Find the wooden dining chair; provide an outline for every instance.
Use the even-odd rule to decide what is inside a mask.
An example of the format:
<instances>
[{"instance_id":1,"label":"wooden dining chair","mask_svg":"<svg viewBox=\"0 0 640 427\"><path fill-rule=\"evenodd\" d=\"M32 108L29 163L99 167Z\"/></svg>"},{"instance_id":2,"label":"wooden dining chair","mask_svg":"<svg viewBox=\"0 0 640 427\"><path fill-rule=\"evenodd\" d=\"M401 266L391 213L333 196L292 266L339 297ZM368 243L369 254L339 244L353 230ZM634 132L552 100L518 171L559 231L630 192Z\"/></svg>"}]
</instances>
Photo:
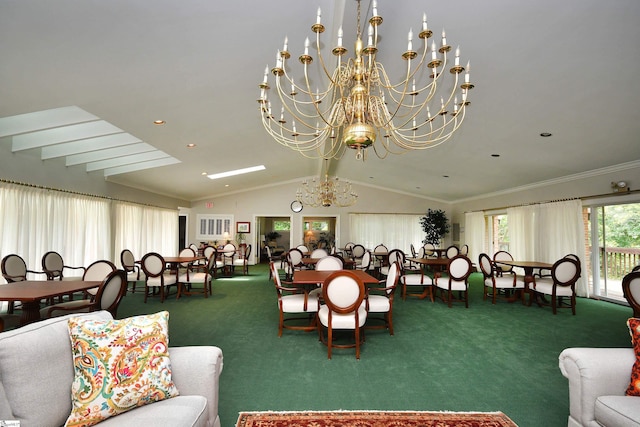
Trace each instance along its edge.
<instances>
[{"instance_id":1,"label":"wooden dining chair","mask_svg":"<svg viewBox=\"0 0 640 427\"><path fill-rule=\"evenodd\" d=\"M46 318L55 317L73 313L79 313L103 310L109 311L114 318L116 318L119 304L126 291L127 283L127 278L125 270L113 270L101 281L94 298L70 301L43 308L41 311L41 317Z\"/></svg>"},{"instance_id":2,"label":"wooden dining chair","mask_svg":"<svg viewBox=\"0 0 640 427\"><path fill-rule=\"evenodd\" d=\"M148 296L155 294L155 290L159 290L161 303L163 303L169 287L177 284L177 279L175 274L166 274L166 264L162 256L153 252L151 252L144 255L141 261L141 266L145 274L145 284L144 303L146 303Z\"/></svg>"},{"instance_id":3,"label":"wooden dining chair","mask_svg":"<svg viewBox=\"0 0 640 427\"><path fill-rule=\"evenodd\" d=\"M269 266L276 291L279 313L278 336L281 337L284 329L310 331L314 330L316 326L314 322L315 316L319 308L318 295L311 295L306 289L287 284L283 284L274 262L270 261ZM304 323L300 324L301 320Z\"/></svg>"},{"instance_id":4,"label":"wooden dining chair","mask_svg":"<svg viewBox=\"0 0 640 427\"><path fill-rule=\"evenodd\" d=\"M10 254L3 257L3 258L0 264L0 268L4 279L9 283L25 281L27 280L27 274L41 274L46 276L46 273L41 271L36 271L28 269L23 258L16 254ZM9 314L13 313L16 303L12 301L8 301L7 311Z\"/></svg>"},{"instance_id":5,"label":"wooden dining chair","mask_svg":"<svg viewBox=\"0 0 640 427\"><path fill-rule=\"evenodd\" d=\"M82 276L65 276L64 273L64 269L79 270L84 273L85 268L81 267L65 265L62 256L58 253L54 251L49 251L44 254L41 260L43 271L47 274L48 280L80 280Z\"/></svg>"},{"instance_id":6,"label":"wooden dining chair","mask_svg":"<svg viewBox=\"0 0 640 427\"><path fill-rule=\"evenodd\" d=\"M529 300L529 306L535 299L540 306L545 305L538 300L537 296L550 296L553 315L557 314L557 309L562 308L570 308L574 316L576 313L576 295L575 286L576 282L580 276L580 265L574 258L565 257L555 262L551 270L551 278L535 278L529 289L531 296Z\"/></svg>"},{"instance_id":7,"label":"wooden dining chair","mask_svg":"<svg viewBox=\"0 0 640 427\"><path fill-rule=\"evenodd\" d=\"M351 251L351 259L357 262L361 260L364 255L366 251L366 250L363 245L359 244L356 244L352 246Z\"/></svg>"},{"instance_id":8,"label":"wooden dining chair","mask_svg":"<svg viewBox=\"0 0 640 427\"><path fill-rule=\"evenodd\" d=\"M89 265L85 270L83 275L82 280L87 281L102 281L111 273L117 269L115 265L111 261L107 260L98 260ZM97 294L99 287L97 287L86 290L84 295L89 297L94 298Z\"/></svg>"},{"instance_id":9,"label":"wooden dining chair","mask_svg":"<svg viewBox=\"0 0 640 427\"><path fill-rule=\"evenodd\" d=\"M324 303L320 305L317 313L319 338L328 348L328 358L332 359L332 348L356 348L356 359L360 359L360 347L364 339L364 331L363 327L367 319L366 303L364 303L365 293L364 282L350 270L341 270L333 273L325 280L322 286L322 299ZM352 330L354 334L354 343L337 344L334 339L334 330ZM326 339L322 330L327 329Z\"/></svg>"},{"instance_id":10,"label":"wooden dining chair","mask_svg":"<svg viewBox=\"0 0 640 427\"><path fill-rule=\"evenodd\" d=\"M453 245L451 245L445 250L445 254L446 258L451 259L460 254L459 248L457 246Z\"/></svg>"},{"instance_id":11,"label":"wooden dining chair","mask_svg":"<svg viewBox=\"0 0 640 427\"><path fill-rule=\"evenodd\" d=\"M631 272L624 276L622 280L622 288L625 299L626 299L633 311L633 317L640 318L640 269L634 268Z\"/></svg>"},{"instance_id":12,"label":"wooden dining chair","mask_svg":"<svg viewBox=\"0 0 640 427\"><path fill-rule=\"evenodd\" d=\"M389 273L385 279L379 282L379 286L368 287L366 298L367 321L366 328L375 329L383 328L388 330L390 335L394 335L393 322L393 308L394 298L400 275L400 268L399 263L395 262L390 266ZM370 325L369 320L377 320L377 317L370 315L375 313L379 316L382 313L382 325Z\"/></svg>"},{"instance_id":13,"label":"wooden dining chair","mask_svg":"<svg viewBox=\"0 0 640 427\"><path fill-rule=\"evenodd\" d=\"M179 275L178 282L183 285L188 286L188 292L184 292L187 296L196 293L205 295L203 296L207 299L212 290L212 282L216 269L216 263L218 263L214 256L210 256L207 260L207 264L204 269L198 269L194 271L186 270ZM202 284L202 288L199 290L194 290L194 284ZM180 287L178 297L183 293Z\"/></svg>"},{"instance_id":14,"label":"wooden dining chair","mask_svg":"<svg viewBox=\"0 0 640 427\"><path fill-rule=\"evenodd\" d=\"M454 300L465 302L465 308L469 307L468 279L472 271L472 263L470 259L463 255L459 254L450 260L448 264L446 277L435 277L435 287L441 291L442 298L447 302L450 309Z\"/></svg>"},{"instance_id":15,"label":"wooden dining chair","mask_svg":"<svg viewBox=\"0 0 640 427\"><path fill-rule=\"evenodd\" d=\"M483 300L490 296L492 300L492 304L496 304L496 300L500 295L511 299L513 293L520 293L522 304L525 304L525 282L514 273L516 272L505 273L499 277L496 273L497 267L486 253L479 254L479 264L483 277Z\"/></svg>"},{"instance_id":16,"label":"wooden dining chair","mask_svg":"<svg viewBox=\"0 0 640 427\"><path fill-rule=\"evenodd\" d=\"M121 268L126 272L127 276L127 281L128 287L125 293L130 291L132 293L136 293L136 286L138 281L144 280L143 273L140 267L136 262L135 258L131 250L127 249L123 249L120 254Z\"/></svg>"},{"instance_id":17,"label":"wooden dining chair","mask_svg":"<svg viewBox=\"0 0 640 427\"><path fill-rule=\"evenodd\" d=\"M496 274L501 277L505 273L509 274L513 271L513 267L508 265L500 264L499 261L513 261L513 257L508 251L501 250L494 253L493 260L497 267Z\"/></svg>"},{"instance_id":18,"label":"wooden dining chair","mask_svg":"<svg viewBox=\"0 0 640 427\"><path fill-rule=\"evenodd\" d=\"M236 267L242 269L243 275L248 275L248 271L250 256L252 248L252 244L250 244L240 251L240 253L233 262L233 266L234 272Z\"/></svg>"}]
</instances>

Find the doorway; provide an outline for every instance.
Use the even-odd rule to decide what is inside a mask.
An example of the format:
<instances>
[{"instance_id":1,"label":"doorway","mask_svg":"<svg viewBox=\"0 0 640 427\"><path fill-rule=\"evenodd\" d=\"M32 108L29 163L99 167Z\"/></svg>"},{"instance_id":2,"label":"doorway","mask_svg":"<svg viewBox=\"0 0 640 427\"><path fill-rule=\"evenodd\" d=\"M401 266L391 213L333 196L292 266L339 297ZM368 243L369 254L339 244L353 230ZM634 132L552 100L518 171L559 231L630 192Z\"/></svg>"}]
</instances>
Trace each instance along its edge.
<instances>
[{"instance_id":1,"label":"doorway","mask_svg":"<svg viewBox=\"0 0 640 427\"><path fill-rule=\"evenodd\" d=\"M268 262L266 246L270 248L272 255L276 257L282 255L290 249L291 227L291 218L287 216L259 216L255 218L256 227L257 245L259 249L256 253L259 263Z\"/></svg>"},{"instance_id":2,"label":"doorway","mask_svg":"<svg viewBox=\"0 0 640 427\"><path fill-rule=\"evenodd\" d=\"M303 217L303 244L311 251L317 248L322 248L328 250L335 246L336 238L336 228L337 218L334 216L310 216L306 217Z\"/></svg>"}]
</instances>

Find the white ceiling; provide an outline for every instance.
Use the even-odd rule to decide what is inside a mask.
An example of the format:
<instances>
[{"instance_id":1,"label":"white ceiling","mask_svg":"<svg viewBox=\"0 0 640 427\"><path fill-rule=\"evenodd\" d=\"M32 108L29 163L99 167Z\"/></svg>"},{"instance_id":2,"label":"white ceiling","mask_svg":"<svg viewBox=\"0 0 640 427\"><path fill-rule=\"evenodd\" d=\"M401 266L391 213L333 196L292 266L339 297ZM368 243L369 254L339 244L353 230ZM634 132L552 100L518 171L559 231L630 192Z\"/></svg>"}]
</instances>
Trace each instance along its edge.
<instances>
[{"instance_id":1,"label":"white ceiling","mask_svg":"<svg viewBox=\"0 0 640 427\"><path fill-rule=\"evenodd\" d=\"M293 58L300 54L320 5L327 32L326 44L344 13L345 46L350 47L355 19L355 1L244 0L223 2L198 0L169 1L93 0L0 0L0 136L0 144L14 144L17 137L6 128L7 117L74 106L125 134L130 144L148 144L143 151L158 151L146 159L171 158L177 163L142 170L109 174L110 181L188 200L208 199L226 193L304 178L321 172L322 161L306 159L271 140L261 126L257 99L266 63L272 68L276 52L287 35ZM634 165L640 160L638 107L640 58L640 2L636 0L544 0L518 3L510 0L404 1L378 0L378 13L383 16L378 58L392 71L406 45L408 28L418 29L425 11L435 32L445 27L450 45L459 45L465 62L471 60L474 88L464 124L449 142L433 149L379 159L370 154L365 163L357 162L349 152L329 170L357 184L372 185L445 201L455 201L541 182L568 179L572 176ZM265 171L213 181L201 175L264 164ZM24 148L48 161L54 161L46 149ZM77 158L69 167L86 168L89 160ZM107 169L95 166L87 173L102 174ZM164 127L152 124L155 119L166 120ZM549 138L540 138L542 131L554 134Z\"/></svg>"}]
</instances>

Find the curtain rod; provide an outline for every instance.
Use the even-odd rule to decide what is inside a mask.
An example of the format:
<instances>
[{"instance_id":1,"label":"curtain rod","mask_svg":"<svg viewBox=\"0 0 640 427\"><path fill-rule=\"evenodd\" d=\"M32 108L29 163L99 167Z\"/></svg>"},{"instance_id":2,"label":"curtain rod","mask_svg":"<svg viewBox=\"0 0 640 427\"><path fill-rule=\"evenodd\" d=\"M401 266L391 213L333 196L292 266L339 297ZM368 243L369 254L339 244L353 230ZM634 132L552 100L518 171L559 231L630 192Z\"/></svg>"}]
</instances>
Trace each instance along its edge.
<instances>
[{"instance_id":1,"label":"curtain rod","mask_svg":"<svg viewBox=\"0 0 640 427\"><path fill-rule=\"evenodd\" d=\"M619 196L640 193L640 190L630 190L625 192L615 192L596 195L586 196L567 198L537 202L525 203L517 205L504 206L486 209L475 210L471 211L466 211L463 213L469 213L489 211L497 211L517 207L530 206L540 204L544 204L551 203L574 200L586 200L602 198L614 196Z\"/></svg>"},{"instance_id":2,"label":"curtain rod","mask_svg":"<svg viewBox=\"0 0 640 427\"><path fill-rule=\"evenodd\" d=\"M3 183L28 187L40 189L49 191L53 191L70 194L107 200L112 201L128 203L144 206L172 210L178 210L154 205L113 198L111 197L96 195L69 190L58 189L50 187L27 183L11 180L0 178L0 183Z\"/></svg>"}]
</instances>

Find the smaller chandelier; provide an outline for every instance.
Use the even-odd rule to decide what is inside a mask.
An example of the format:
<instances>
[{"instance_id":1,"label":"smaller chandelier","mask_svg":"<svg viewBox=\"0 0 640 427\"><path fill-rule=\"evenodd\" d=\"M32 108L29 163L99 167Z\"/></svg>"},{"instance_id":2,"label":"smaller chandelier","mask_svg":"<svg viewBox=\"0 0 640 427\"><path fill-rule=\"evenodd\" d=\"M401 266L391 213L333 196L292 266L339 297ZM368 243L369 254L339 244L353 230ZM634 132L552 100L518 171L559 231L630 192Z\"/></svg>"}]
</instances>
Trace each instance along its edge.
<instances>
[{"instance_id":1,"label":"smaller chandelier","mask_svg":"<svg viewBox=\"0 0 640 427\"><path fill-rule=\"evenodd\" d=\"M302 187L297 190L296 195L296 199L304 205L315 207L331 207L329 206L346 207L355 204L358 196L352 189L350 182L346 181L340 181L338 177L329 178L328 174L325 174L324 180L313 178L311 182L303 181Z\"/></svg>"}]
</instances>

